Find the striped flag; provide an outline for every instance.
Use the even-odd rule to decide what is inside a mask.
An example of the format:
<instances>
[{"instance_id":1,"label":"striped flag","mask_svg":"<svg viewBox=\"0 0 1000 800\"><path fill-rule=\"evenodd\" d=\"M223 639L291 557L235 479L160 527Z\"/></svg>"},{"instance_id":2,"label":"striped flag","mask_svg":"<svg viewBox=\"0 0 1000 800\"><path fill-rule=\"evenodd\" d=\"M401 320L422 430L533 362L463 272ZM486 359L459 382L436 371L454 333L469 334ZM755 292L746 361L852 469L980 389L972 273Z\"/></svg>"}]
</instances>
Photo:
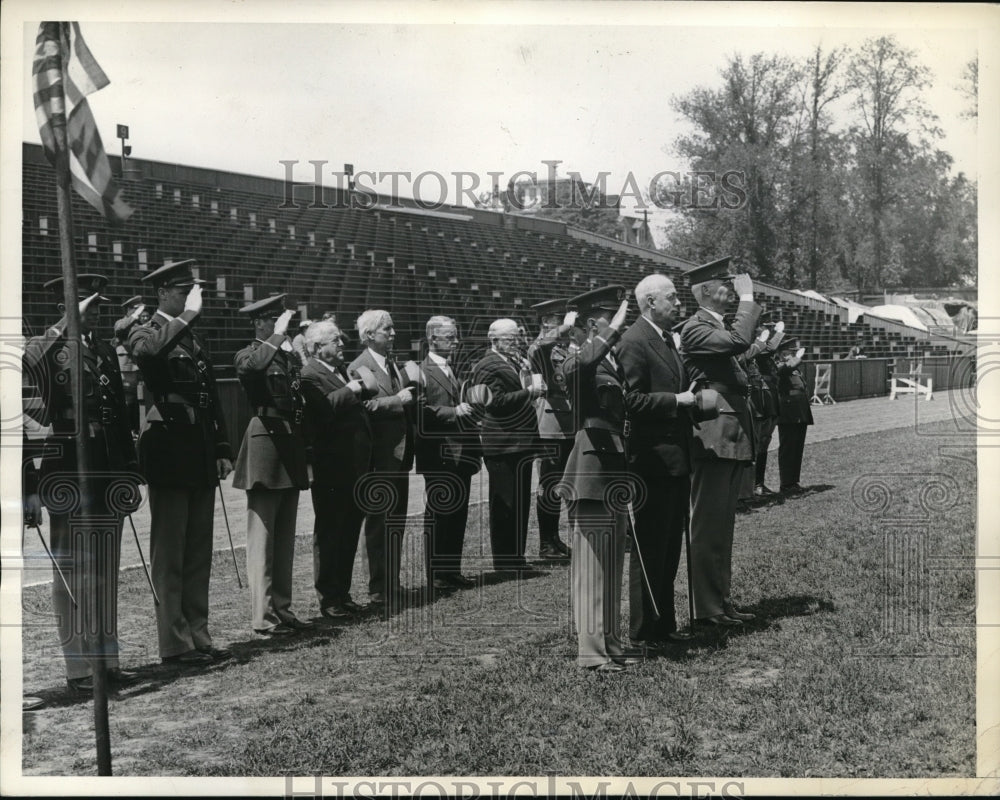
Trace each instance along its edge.
<instances>
[{"instance_id":1,"label":"striped flag","mask_svg":"<svg viewBox=\"0 0 1000 800\"><path fill-rule=\"evenodd\" d=\"M111 221L125 221L135 211L123 200L122 191L114 177L86 96L108 85L109 80L92 55L82 36L77 22L42 22L39 29L33 63L34 104L43 148L50 162L55 164L57 149L54 125L66 125L71 177L74 188L89 203Z\"/></svg>"}]
</instances>

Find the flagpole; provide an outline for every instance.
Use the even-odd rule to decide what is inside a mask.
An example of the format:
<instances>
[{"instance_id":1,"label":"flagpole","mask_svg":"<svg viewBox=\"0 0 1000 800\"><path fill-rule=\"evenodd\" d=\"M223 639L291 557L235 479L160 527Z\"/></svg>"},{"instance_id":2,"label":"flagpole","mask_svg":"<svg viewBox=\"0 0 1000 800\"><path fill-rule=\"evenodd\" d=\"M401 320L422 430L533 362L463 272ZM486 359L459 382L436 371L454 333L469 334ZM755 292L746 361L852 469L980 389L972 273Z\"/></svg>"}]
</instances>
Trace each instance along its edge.
<instances>
[{"instance_id":1,"label":"flagpole","mask_svg":"<svg viewBox=\"0 0 1000 800\"><path fill-rule=\"evenodd\" d=\"M85 523L82 533L86 538L83 551L92 555L84 561L94 570L93 592L96 622L92 627L96 634L90 646L94 688L94 721L98 776L112 775L108 711L104 629L106 596L103 564L108 560L101 555L104 549L93 538L101 539L102 531L89 523L93 513L87 471L88 430L84 404L83 361L78 287L73 245L73 224L70 189L71 185L65 99L65 60L68 55L63 46L69 37L60 35L61 79L53 88L53 104L59 111L52 116L52 125L56 146L56 186L59 222L59 233L66 313L68 351L71 357L69 366L74 417L76 423L75 438L80 508ZM83 598L83 607L87 606L87 598ZM59 32L66 33L61 23Z\"/></svg>"}]
</instances>

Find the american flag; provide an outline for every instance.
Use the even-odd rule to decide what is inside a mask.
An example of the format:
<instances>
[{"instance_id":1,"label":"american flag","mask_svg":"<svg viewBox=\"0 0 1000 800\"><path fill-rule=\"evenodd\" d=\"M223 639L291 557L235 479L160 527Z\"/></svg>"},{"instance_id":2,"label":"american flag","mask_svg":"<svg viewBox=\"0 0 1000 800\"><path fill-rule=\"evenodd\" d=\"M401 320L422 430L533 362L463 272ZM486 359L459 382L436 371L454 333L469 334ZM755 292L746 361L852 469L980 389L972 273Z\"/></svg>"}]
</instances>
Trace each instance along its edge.
<instances>
[{"instance_id":1,"label":"american flag","mask_svg":"<svg viewBox=\"0 0 1000 800\"><path fill-rule=\"evenodd\" d=\"M122 191L114 177L86 96L108 85L109 80L92 55L82 36L77 22L41 22L37 38L33 64L34 104L43 148L50 162L56 164L57 146L54 125L66 125L71 177L74 189L108 219L114 221L125 221L135 211L123 200Z\"/></svg>"}]
</instances>

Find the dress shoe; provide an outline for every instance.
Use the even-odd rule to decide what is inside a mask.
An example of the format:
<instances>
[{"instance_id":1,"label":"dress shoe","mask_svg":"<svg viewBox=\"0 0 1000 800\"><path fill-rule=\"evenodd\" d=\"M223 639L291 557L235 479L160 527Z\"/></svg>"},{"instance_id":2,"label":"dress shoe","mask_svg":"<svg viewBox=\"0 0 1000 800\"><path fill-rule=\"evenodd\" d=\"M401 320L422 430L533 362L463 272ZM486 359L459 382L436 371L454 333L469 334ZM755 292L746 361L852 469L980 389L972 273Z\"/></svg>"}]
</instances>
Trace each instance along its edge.
<instances>
[{"instance_id":1,"label":"dress shoe","mask_svg":"<svg viewBox=\"0 0 1000 800\"><path fill-rule=\"evenodd\" d=\"M283 637L293 635L296 633L295 629L284 623L280 623L270 628L254 631L260 635L272 637Z\"/></svg>"},{"instance_id":2,"label":"dress shoe","mask_svg":"<svg viewBox=\"0 0 1000 800\"><path fill-rule=\"evenodd\" d=\"M590 671L600 673L619 673L625 671L625 667L613 660L608 662L590 667L586 668Z\"/></svg>"},{"instance_id":3,"label":"dress shoe","mask_svg":"<svg viewBox=\"0 0 1000 800\"><path fill-rule=\"evenodd\" d=\"M539 558L546 560L565 560L567 556L563 551L559 549L554 541L546 541L540 545L539 554Z\"/></svg>"},{"instance_id":4,"label":"dress shoe","mask_svg":"<svg viewBox=\"0 0 1000 800\"><path fill-rule=\"evenodd\" d=\"M203 666L212 663L214 659L209 653L202 652L198 650L192 650L181 654L167 657L162 657L161 662L165 664L174 664L188 666Z\"/></svg>"},{"instance_id":5,"label":"dress shoe","mask_svg":"<svg viewBox=\"0 0 1000 800\"><path fill-rule=\"evenodd\" d=\"M463 589L473 588L478 585L476 580L460 574L457 573L447 576L447 580L456 587Z\"/></svg>"},{"instance_id":6,"label":"dress shoe","mask_svg":"<svg viewBox=\"0 0 1000 800\"><path fill-rule=\"evenodd\" d=\"M140 679L136 672L118 668L112 668L107 670L107 677L110 684L117 686L126 686L134 684Z\"/></svg>"},{"instance_id":7,"label":"dress shoe","mask_svg":"<svg viewBox=\"0 0 1000 800\"><path fill-rule=\"evenodd\" d=\"M455 584L445 578L435 578L432 583L433 589L435 593L448 593L453 592L457 588Z\"/></svg>"},{"instance_id":8,"label":"dress shoe","mask_svg":"<svg viewBox=\"0 0 1000 800\"><path fill-rule=\"evenodd\" d=\"M362 613L366 607L354 602L352 599L348 598L339 605L344 609L353 614Z\"/></svg>"},{"instance_id":9,"label":"dress shoe","mask_svg":"<svg viewBox=\"0 0 1000 800\"><path fill-rule=\"evenodd\" d=\"M339 619L346 619L353 616L352 612L347 608L345 604L335 604L333 605L321 608L320 612L323 617L336 620Z\"/></svg>"},{"instance_id":10,"label":"dress shoe","mask_svg":"<svg viewBox=\"0 0 1000 800\"><path fill-rule=\"evenodd\" d=\"M790 485L781 487L781 494L788 495L796 495L805 492L805 489L797 483Z\"/></svg>"},{"instance_id":11,"label":"dress shoe","mask_svg":"<svg viewBox=\"0 0 1000 800\"><path fill-rule=\"evenodd\" d=\"M35 696L26 695L22 697L22 712L31 712L39 710L45 706L46 702L43 698Z\"/></svg>"},{"instance_id":12,"label":"dress shoe","mask_svg":"<svg viewBox=\"0 0 1000 800\"><path fill-rule=\"evenodd\" d=\"M777 496L778 492L773 491L764 484L757 484L754 489L754 494L758 496L766 496L770 497Z\"/></svg>"},{"instance_id":13,"label":"dress shoe","mask_svg":"<svg viewBox=\"0 0 1000 800\"><path fill-rule=\"evenodd\" d=\"M369 595L369 605L376 606L381 606L385 605L385 594L382 592L377 592Z\"/></svg>"},{"instance_id":14,"label":"dress shoe","mask_svg":"<svg viewBox=\"0 0 1000 800\"><path fill-rule=\"evenodd\" d=\"M284 622L289 627L297 631L305 631L314 629L315 626L312 622L301 620L297 618L292 618Z\"/></svg>"},{"instance_id":15,"label":"dress shoe","mask_svg":"<svg viewBox=\"0 0 1000 800\"><path fill-rule=\"evenodd\" d=\"M724 615L732 619L746 622L756 619L756 615L752 613L738 611L732 606L724 607Z\"/></svg>"},{"instance_id":16,"label":"dress shoe","mask_svg":"<svg viewBox=\"0 0 1000 800\"><path fill-rule=\"evenodd\" d=\"M552 543L562 554L568 558L571 556L571 548L557 536L552 542Z\"/></svg>"},{"instance_id":17,"label":"dress shoe","mask_svg":"<svg viewBox=\"0 0 1000 800\"><path fill-rule=\"evenodd\" d=\"M666 634L665 639L670 642L685 642L693 640L695 637L694 633L689 631L673 631Z\"/></svg>"},{"instance_id":18,"label":"dress shoe","mask_svg":"<svg viewBox=\"0 0 1000 800\"><path fill-rule=\"evenodd\" d=\"M697 619L694 622L699 625L714 627L727 627L729 628L742 627L743 623L739 620L731 618L723 614L719 614L707 618Z\"/></svg>"},{"instance_id":19,"label":"dress shoe","mask_svg":"<svg viewBox=\"0 0 1000 800\"><path fill-rule=\"evenodd\" d=\"M94 684L92 676L83 676L85 677L67 679L67 684L71 694L78 696L90 696L93 694Z\"/></svg>"},{"instance_id":20,"label":"dress shoe","mask_svg":"<svg viewBox=\"0 0 1000 800\"><path fill-rule=\"evenodd\" d=\"M212 658L213 660L218 661L225 660L233 657L233 655L231 651L225 648L218 648L211 646L198 648L199 652Z\"/></svg>"},{"instance_id":21,"label":"dress shoe","mask_svg":"<svg viewBox=\"0 0 1000 800\"><path fill-rule=\"evenodd\" d=\"M638 665L644 662L645 659L639 656L623 654L619 656L612 656L613 662L617 664L625 667Z\"/></svg>"}]
</instances>

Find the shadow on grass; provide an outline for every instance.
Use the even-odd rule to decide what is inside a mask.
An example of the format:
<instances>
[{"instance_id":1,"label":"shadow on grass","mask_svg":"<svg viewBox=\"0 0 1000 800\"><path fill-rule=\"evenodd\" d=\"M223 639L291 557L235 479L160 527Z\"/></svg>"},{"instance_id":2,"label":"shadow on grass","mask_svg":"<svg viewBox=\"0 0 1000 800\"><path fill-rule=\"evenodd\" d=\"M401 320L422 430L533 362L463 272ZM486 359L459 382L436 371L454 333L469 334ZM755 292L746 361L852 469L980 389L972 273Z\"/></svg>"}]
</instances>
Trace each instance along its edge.
<instances>
[{"instance_id":1,"label":"shadow on grass","mask_svg":"<svg viewBox=\"0 0 1000 800\"><path fill-rule=\"evenodd\" d=\"M299 650L326 644L340 635L341 631L327 622L325 626L319 623L313 630L282 638L258 638L229 644L227 648L232 654L231 658L215 662L203 667L172 664L148 664L128 669L136 674L136 683L115 689L109 686L108 696L112 700L129 700L157 692L179 680L216 674L235 666L250 663L258 654ZM65 708L92 703L92 696L74 694L62 686L32 691L33 695L45 700L45 708Z\"/></svg>"},{"instance_id":2,"label":"shadow on grass","mask_svg":"<svg viewBox=\"0 0 1000 800\"><path fill-rule=\"evenodd\" d=\"M830 601L808 595L793 595L779 598L766 598L751 606L741 608L742 611L755 614L756 618L737 628L698 626L694 628L695 635L693 639L683 642L674 642L665 650L659 653L658 657L673 661L684 661L701 657L701 650L708 645L719 649L726 648L729 638L751 636L776 626L780 628L780 620L784 618L800 617L835 612L835 606Z\"/></svg>"}]
</instances>

